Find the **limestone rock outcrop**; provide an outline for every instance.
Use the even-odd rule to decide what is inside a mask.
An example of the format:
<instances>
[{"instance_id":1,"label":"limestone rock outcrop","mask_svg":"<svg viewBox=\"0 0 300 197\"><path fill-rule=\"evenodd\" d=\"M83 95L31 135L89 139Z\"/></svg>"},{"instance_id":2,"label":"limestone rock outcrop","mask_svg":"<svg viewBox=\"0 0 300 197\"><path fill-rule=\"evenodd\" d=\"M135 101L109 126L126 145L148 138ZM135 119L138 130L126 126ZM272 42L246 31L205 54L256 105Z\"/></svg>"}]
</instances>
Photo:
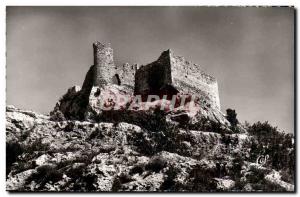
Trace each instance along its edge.
<instances>
[{"instance_id":1,"label":"limestone rock outcrop","mask_svg":"<svg viewBox=\"0 0 300 197\"><path fill-rule=\"evenodd\" d=\"M139 126L133 123L117 122L95 122L71 120L59 121L53 121L47 116L9 106L6 110L7 162L7 190L12 191L85 191L89 192L102 191L146 191L212 192L217 191L293 191L293 185L276 178L279 173L269 168L245 160L249 160L251 136L246 133L242 134L223 134L221 128L213 127L213 122L207 121L198 130L184 129L163 120L159 114L155 117L149 119L149 123Z\"/></svg>"},{"instance_id":2,"label":"limestone rock outcrop","mask_svg":"<svg viewBox=\"0 0 300 197\"><path fill-rule=\"evenodd\" d=\"M261 143L258 147L260 138L246 126L235 120L235 124L221 112L217 82L215 78L203 72L198 65L188 62L184 58L176 56L169 50L162 53L158 60L143 66L125 64L121 66L115 65L113 58L113 51L110 46L95 42L94 46L94 63L88 71L82 87L73 85L59 100L48 116L10 106L6 106L6 190L11 191L67 191L94 192L109 191L116 192L127 191L150 192L154 191L171 192L215 192L220 191L241 192L262 191L266 192L281 191L294 191L293 178L290 174L293 170L293 165L283 167L274 160L267 161L265 153L275 152L266 146L271 147L272 143L279 143L268 139L268 144ZM277 157L284 158L291 156L294 150L290 137L280 139L286 146L275 146ZM266 158L262 164L258 158Z\"/></svg>"}]
</instances>

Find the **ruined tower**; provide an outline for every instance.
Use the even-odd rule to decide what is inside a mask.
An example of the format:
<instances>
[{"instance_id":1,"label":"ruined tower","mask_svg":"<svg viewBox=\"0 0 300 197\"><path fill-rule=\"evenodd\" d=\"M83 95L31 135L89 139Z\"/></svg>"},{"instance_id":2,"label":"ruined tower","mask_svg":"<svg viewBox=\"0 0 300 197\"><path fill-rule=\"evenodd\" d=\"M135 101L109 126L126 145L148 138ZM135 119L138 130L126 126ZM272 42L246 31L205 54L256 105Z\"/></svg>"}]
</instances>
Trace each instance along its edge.
<instances>
[{"instance_id":1,"label":"ruined tower","mask_svg":"<svg viewBox=\"0 0 300 197\"><path fill-rule=\"evenodd\" d=\"M94 63L95 69L93 77L93 85L96 86L102 86L112 82L112 79L114 75L115 65L114 67L113 56L113 50L110 46L110 44L106 45L99 42L95 42L94 44L93 42L94 58Z\"/></svg>"},{"instance_id":2,"label":"ruined tower","mask_svg":"<svg viewBox=\"0 0 300 197\"><path fill-rule=\"evenodd\" d=\"M94 65L92 65L86 75L82 88L84 95L88 96L92 87L94 86L103 87L107 85L113 84L125 86L134 91L134 95L140 95L145 98L149 95L166 95L171 97L179 92L186 92L201 97L209 105L218 109L220 109L220 105L217 80L213 77L205 73L199 65L190 62L179 56L175 56L171 50L164 51L157 60L147 65L139 67L135 65L126 64L115 66L113 59L113 51L109 44L103 44L99 42L93 43L94 61Z\"/></svg>"},{"instance_id":3,"label":"ruined tower","mask_svg":"<svg viewBox=\"0 0 300 197\"><path fill-rule=\"evenodd\" d=\"M89 93L90 89L91 90L92 86L96 86L103 87L103 86L113 82L113 78L115 74L115 70L116 70L113 59L113 50L108 43L108 45L103 44L99 42L94 42L93 45L94 65L92 65L86 75L82 88L83 91Z\"/></svg>"},{"instance_id":4,"label":"ruined tower","mask_svg":"<svg viewBox=\"0 0 300 197\"><path fill-rule=\"evenodd\" d=\"M93 43L93 47L94 63L90 68L86 75L82 88L83 91L88 94L93 86L97 86L102 87L110 84L123 85L133 89L134 85L134 76L137 69L137 65L131 65L127 63L119 66L115 66L113 59L113 50L110 46L110 44L103 44L97 41L98 42Z\"/></svg>"}]
</instances>

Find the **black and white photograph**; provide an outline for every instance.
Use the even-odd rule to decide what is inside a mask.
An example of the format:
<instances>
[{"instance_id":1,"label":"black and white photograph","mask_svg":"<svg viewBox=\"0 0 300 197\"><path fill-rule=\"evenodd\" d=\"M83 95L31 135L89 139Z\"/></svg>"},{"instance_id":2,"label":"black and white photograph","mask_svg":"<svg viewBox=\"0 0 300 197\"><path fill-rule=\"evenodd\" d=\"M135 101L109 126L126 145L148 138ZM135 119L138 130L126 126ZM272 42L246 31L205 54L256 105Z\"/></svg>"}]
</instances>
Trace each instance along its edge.
<instances>
[{"instance_id":1,"label":"black and white photograph","mask_svg":"<svg viewBox=\"0 0 300 197\"><path fill-rule=\"evenodd\" d=\"M296 60L295 55L296 7L290 6L6 6L6 55L6 70L5 135L6 153L5 186L8 193L19 192L96 192L122 193L129 192L228 193L281 193L296 193Z\"/></svg>"}]
</instances>

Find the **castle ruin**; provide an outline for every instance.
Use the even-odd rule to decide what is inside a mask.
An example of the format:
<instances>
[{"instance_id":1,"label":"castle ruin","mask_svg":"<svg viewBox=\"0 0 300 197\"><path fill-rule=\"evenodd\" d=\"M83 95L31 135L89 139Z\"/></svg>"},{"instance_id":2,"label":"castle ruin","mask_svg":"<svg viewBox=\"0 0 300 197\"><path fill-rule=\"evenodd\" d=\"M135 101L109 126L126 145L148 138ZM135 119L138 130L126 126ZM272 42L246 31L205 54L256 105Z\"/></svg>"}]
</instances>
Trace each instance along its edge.
<instances>
[{"instance_id":1,"label":"castle ruin","mask_svg":"<svg viewBox=\"0 0 300 197\"><path fill-rule=\"evenodd\" d=\"M199 65L190 62L179 56L175 56L171 50L164 51L157 60L149 64L138 67L137 65L131 65L127 63L120 66L115 65L113 59L113 49L108 45L102 44L98 42L93 43L94 55L94 65L92 65L86 75L82 88L83 91L89 92L93 86L97 86L102 87L109 84L115 84L129 87L133 90L135 95L141 95L143 99L146 95L156 95L160 96L167 95L169 99L173 95L175 95L179 92L184 92L196 95L204 99L210 106L220 110L220 103L217 82L215 78L203 72Z\"/></svg>"}]
</instances>

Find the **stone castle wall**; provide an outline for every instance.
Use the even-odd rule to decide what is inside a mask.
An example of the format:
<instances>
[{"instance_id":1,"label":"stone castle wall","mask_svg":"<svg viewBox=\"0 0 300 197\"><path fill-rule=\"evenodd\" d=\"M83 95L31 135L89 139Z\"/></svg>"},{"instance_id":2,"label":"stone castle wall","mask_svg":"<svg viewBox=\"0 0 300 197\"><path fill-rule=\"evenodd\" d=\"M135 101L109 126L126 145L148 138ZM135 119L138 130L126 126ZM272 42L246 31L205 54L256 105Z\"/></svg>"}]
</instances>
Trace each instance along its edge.
<instances>
[{"instance_id":1,"label":"stone castle wall","mask_svg":"<svg viewBox=\"0 0 300 197\"><path fill-rule=\"evenodd\" d=\"M135 75L137 68L138 65L137 64L133 65L131 65L127 63L124 64L120 66L117 66L116 71L116 77L118 77L120 81L119 81L121 85L123 85L128 86L132 88L134 87L135 79Z\"/></svg>"},{"instance_id":2,"label":"stone castle wall","mask_svg":"<svg viewBox=\"0 0 300 197\"><path fill-rule=\"evenodd\" d=\"M175 56L170 50L164 51L157 60L147 65L139 67L136 65L131 65L127 63L121 66L115 66L113 59L113 51L109 45L105 45L98 42L93 44L94 54L94 65L90 67L83 84L83 91L89 92L93 86L103 86L107 84L114 84L127 86L133 89L135 94L140 94L144 96L151 94L158 95L165 95L163 94L172 95L177 94L179 91L192 93L205 98L210 105L219 109L220 109L220 103L217 82L215 78L203 72L200 66L192 63L179 56Z\"/></svg>"},{"instance_id":3,"label":"stone castle wall","mask_svg":"<svg viewBox=\"0 0 300 197\"><path fill-rule=\"evenodd\" d=\"M150 94L158 94L158 90L163 89L166 85L170 85L172 84L171 71L170 62L168 56L165 54L168 52L164 52L158 59L158 60L144 66L142 66L136 71L135 80L135 94L139 94L143 95Z\"/></svg>"},{"instance_id":4,"label":"stone castle wall","mask_svg":"<svg viewBox=\"0 0 300 197\"><path fill-rule=\"evenodd\" d=\"M107 84L125 85L133 89L134 83L135 73L137 69L137 65L131 65L127 63L120 66L115 66L113 58L113 49L108 45L101 44L100 42L93 43L94 57L94 65L91 66L87 73L82 87L83 91L89 92L93 86L103 86Z\"/></svg>"},{"instance_id":5,"label":"stone castle wall","mask_svg":"<svg viewBox=\"0 0 300 197\"><path fill-rule=\"evenodd\" d=\"M203 96L208 98L207 101L213 106L220 109L220 104L217 81L214 77L203 72L202 68L198 65L184 59L184 57L176 56L170 51L170 59L172 71L172 83L182 91L187 90L192 93Z\"/></svg>"},{"instance_id":6,"label":"stone castle wall","mask_svg":"<svg viewBox=\"0 0 300 197\"><path fill-rule=\"evenodd\" d=\"M143 95L148 94L175 94L179 91L184 92L188 92L204 98L210 106L220 109L220 103L219 99L218 86L217 82L215 78L203 72L200 66L185 60L185 58L173 55L172 51L168 50L162 53L158 60L144 66L137 70L135 77L135 94L139 94Z\"/></svg>"}]
</instances>

